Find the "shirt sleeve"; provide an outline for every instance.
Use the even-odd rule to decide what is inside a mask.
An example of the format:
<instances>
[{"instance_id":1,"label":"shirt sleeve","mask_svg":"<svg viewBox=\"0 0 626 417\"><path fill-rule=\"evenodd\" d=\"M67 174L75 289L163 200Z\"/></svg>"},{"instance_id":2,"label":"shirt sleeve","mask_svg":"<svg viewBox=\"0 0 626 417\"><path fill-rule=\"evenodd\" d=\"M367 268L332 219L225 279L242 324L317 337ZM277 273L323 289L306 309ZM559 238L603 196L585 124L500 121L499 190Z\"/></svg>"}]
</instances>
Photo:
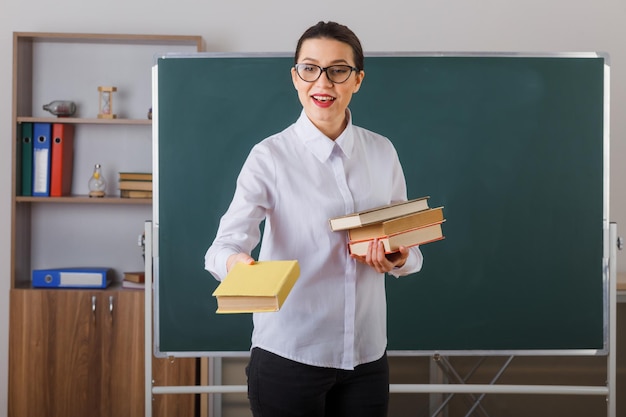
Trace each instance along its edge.
<instances>
[{"instance_id":1,"label":"shirt sleeve","mask_svg":"<svg viewBox=\"0 0 626 417\"><path fill-rule=\"evenodd\" d=\"M264 220L267 211L272 203L274 170L272 156L257 144L251 151L243 166L237 179L235 193L228 209L221 219L215 239L205 254L205 269L211 273L216 279L221 281L227 275L226 262L229 256L241 252L250 254L260 241L260 223Z\"/></svg>"},{"instance_id":2,"label":"shirt sleeve","mask_svg":"<svg viewBox=\"0 0 626 417\"><path fill-rule=\"evenodd\" d=\"M395 277L399 277L414 273L420 271L422 267L423 263L423 256L418 246L413 247L409 248L409 256L403 266L392 269L389 273Z\"/></svg>"}]
</instances>

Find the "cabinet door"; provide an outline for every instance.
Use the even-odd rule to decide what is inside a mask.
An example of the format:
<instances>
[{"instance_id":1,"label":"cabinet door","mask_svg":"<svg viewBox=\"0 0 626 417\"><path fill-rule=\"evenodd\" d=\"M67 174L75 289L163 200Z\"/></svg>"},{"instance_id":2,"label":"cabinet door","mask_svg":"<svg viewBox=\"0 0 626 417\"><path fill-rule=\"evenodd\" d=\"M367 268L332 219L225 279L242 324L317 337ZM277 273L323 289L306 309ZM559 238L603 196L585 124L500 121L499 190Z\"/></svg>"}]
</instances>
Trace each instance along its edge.
<instances>
[{"instance_id":1,"label":"cabinet door","mask_svg":"<svg viewBox=\"0 0 626 417\"><path fill-rule=\"evenodd\" d=\"M198 385L198 372L197 367L199 363L199 359L193 358L174 358L170 359L153 357L153 378L155 386L179 386ZM161 394L157 395L153 395L152 410L153 417L186 416L194 416L199 408L196 403L199 398L196 394Z\"/></svg>"},{"instance_id":2,"label":"cabinet door","mask_svg":"<svg viewBox=\"0 0 626 417\"><path fill-rule=\"evenodd\" d=\"M144 349L144 295L142 291L121 290L104 294L104 319L110 322L110 331L105 334L103 361L103 415L114 417L119 416L143 416L145 412L144 399L145 393L144 386L145 370Z\"/></svg>"},{"instance_id":3,"label":"cabinet door","mask_svg":"<svg viewBox=\"0 0 626 417\"><path fill-rule=\"evenodd\" d=\"M95 325L98 319L97 312L92 307L92 293L68 290L25 290L13 289L11 293L9 389L9 417L38 417L97 416L101 403L99 389L102 372L100 349L101 340Z\"/></svg>"},{"instance_id":4,"label":"cabinet door","mask_svg":"<svg viewBox=\"0 0 626 417\"><path fill-rule=\"evenodd\" d=\"M108 374L110 399L109 415L113 417L120 416L143 416L145 412L145 398L144 375L145 369L144 344L144 292L136 290L123 290L118 292L112 306L112 331L107 345L110 367ZM152 357L154 385L196 385L196 369L197 359L192 358L159 359ZM182 416L194 416L196 408L196 394L160 394L153 396L152 411L153 417Z\"/></svg>"}]
</instances>

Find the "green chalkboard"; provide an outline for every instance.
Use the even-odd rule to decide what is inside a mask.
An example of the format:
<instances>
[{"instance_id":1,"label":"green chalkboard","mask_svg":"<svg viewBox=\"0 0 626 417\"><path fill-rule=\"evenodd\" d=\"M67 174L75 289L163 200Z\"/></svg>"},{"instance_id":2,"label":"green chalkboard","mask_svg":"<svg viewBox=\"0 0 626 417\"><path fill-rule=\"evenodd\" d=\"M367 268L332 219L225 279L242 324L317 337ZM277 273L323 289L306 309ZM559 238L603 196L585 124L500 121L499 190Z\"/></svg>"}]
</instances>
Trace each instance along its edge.
<instances>
[{"instance_id":1,"label":"green chalkboard","mask_svg":"<svg viewBox=\"0 0 626 417\"><path fill-rule=\"evenodd\" d=\"M596 350L604 353L606 337L604 330L606 312L603 260L608 208L605 124L606 57L592 54L551 56L445 55L366 56L364 85L351 103L354 123L389 137L396 146L405 171L409 198L431 195L431 206L445 206L444 240L423 246L425 261L422 272L398 279L387 276L389 347L390 351L429 352L526 352ZM291 56L226 56L202 54L184 57L161 57L157 63L155 156L158 164L155 220L156 256L156 350L171 355L220 355L249 350L251 315L217 315L212 292L218 283L204 269L204 255L233 194L237 174L253 144L295 122L301 110L290 76Z\"/></svg>"}]
</instances>

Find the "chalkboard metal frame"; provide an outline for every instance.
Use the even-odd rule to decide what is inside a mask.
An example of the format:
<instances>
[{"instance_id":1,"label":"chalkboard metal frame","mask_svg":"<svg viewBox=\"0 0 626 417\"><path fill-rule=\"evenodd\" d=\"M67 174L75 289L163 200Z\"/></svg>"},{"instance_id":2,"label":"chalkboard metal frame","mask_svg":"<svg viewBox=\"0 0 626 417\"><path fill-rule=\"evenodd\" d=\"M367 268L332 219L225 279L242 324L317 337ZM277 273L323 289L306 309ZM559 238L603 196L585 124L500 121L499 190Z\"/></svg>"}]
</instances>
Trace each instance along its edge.
<instances>
[{"instance_id":1,"label":"chalkboard metal frame","mask_svg":"<svg viewBox=\"0 0 626 417\"><path fill-rule=\"evenodd\" d=\"M600 169L601 173L593 172L594 183L585 186L593 191L591 208L595 216L600 219L591 227L593 240L602 240L598 245L594 244L592 248L596 266L592 266L593 275L597 275L591 288L596 292L600 293L599 299L594 299L592 308L595 312L590 326L592 330L592 343L588 344L588 339L581 342L574 340L574 347L562 346L550 347L552 340L547 343L548 347L542 346L533 347L532 344L523 346L519 349L504 345L500 348L491 346L487 348L477 348L471 343L465 348L461 342L458 349L454 344L440 348L435 348L431 346L394 349L394 345L390 344L390 354L401 355L431 355L437 353L448 355L462 355L475 354L482 355L486 354L493 355L595 355L608 353L608 341L609 337L608 322L609 277L608 272L609 246L608 237L609 223L609 194L608 189L609 177L609 69L608 56L604 54L590 53L529 54L511 53L486 54L480 53L395 53L391 54L368 54L366 61L366 83L363 90L372 89L379 97L385 93L385 83L390 84L394 73L387 73L383 80L376 80L376 67L369 65L369 58L408 58L412 59L429 58L457 59L476 58L482 60L498 60L503 58L512 59L549 59L551 64L565 59L590 60L601 60L602 80L592 80L600 83L601 91L594 91L593 103L595 107L600 105L601 109L594 108L595 115L592 121L594 125L591 130L597 133L598 129L597 123L600 123L601 138L595 138L601 141L601 150L592 147L590 152L596 160L601 160L599 164L592 164L591 169L595 170ZM291 55L283 54L202 54L165 56L159 59L154 71L154 82L153 107L155 118L153 130L153 153L155 181L154 227L155 242L154 247L154 275L155 283L154 287L155 297L155 355L160 356L189 356L193 357L208 356L224 357L229 356L244 356L248 354L246 348L209 350L199 349L194 349L193 340L190 347L188 346L181 349L178 347L162 349L162 341L161 316L164 312L160 303L160 297L165 294L162 286L164 282L160 276L161 260L163 250L169 243L160 241L160 233L163 222L160 216L161 212L160 197L161 191L160 182L166 178L159 179L159 173L162 166L162 161L159 156L162 152L159 142L163 137L160 125L172 124L172 120L159 120L163 117L171 117L171 114L161 115L159 110L160 106L166 107L166 102L161 102L161 95L164 86L159 84L159 66L166 62L171 62L172 58L181 59L232 59L236 58L287 59ZM463 215L457 211L458 201L448 201L441 197L441 193L437 192L437 181L430 184L434 189L427 192L415 191L412 179L407 177L409 192L413 192L418 195L409 195L410 198L428 194L433 196L435 204L444 203L449 220L446 226L450 229L450 224L455 217ZM534 100L543 93L541 79L533 78L533 74L522 72L518 76L517 81L530 83L522 90L517 90L522 96L522 100ZM462 163L462 154L447 158L447 153L441 153L442 149L437 149L435 144L425 141L417 150L428 154L431 159L442 158L441 162L447 164L455 164ZM374 124L362 123L370 118L375 117L376 106L371 106L373 113L366 113L364 107L355 112L355 123L386 134L385 129L380 129ZM431 246L423 248L426 255L426 262L425 266L430 268L428 262L432 259L436 260L430 264L441 265L445 261L445 257L437 257L436 243ZM392 134L388 134L398 148L401 159L416 149L403 148L403 144ZM469 88L468 92L476 94L480 92L480 89L472 89L465 79L462 84L455 84L454 73L449 80L452 87L457 88L465 86ZM548 153L556 153L559 158L567 158L570 150L566 146L561 149L557 146L550 149ZM399 330L394 325L404 326L390 310L390 331L392 335ZM437 281L433 279L430 284L426 283L422 290L434 290L432 294L443 294L436 291L446 287L436 287ZM422 321L426 332L431 331L442 331L442 322L435 323L433 327L428 327L426 322ZM441 79L436 78L441 74L425 72L418 75L422 77L433 77L433 82L439 82L441 87ZM558 274L560 265L542 265L549 268L548 273ZM241 155L245 155L249 148L250 142L244 147L236 148L242 163ZM446 299L442 309L449 308L460 300ZM521 289L517 289L523 297L534 296L534 292ZM569 217L566 213L564 220L576 224L580 216ZM498 158L492 159L486 158L480 163L492 163L497 166L499 162ZM460 336L461 337L480 337L480 330L476 333L469 332ZM195 218L195 227L201 231L204 227L196 222L208 220L204 218ZM203 236L205 245L202 249L202 253L210 243L212 236ZM557 295L567 297L571 295L567 286ZM210 292L206 291L202 296L205 303L210 303ZM412 159L406 158L403 162L404 168L411 166ZM543 330L545 338L545 332L558 333L559 329L553 328L548 328ZM279 130L286 125L279 123L268 134ZM570 192L578 185L565 183L564 185ZM577 259L587 254L574 251L572 256ZM480 76L480 68L472 68L473 76ZM583 177L575 175L569 180L586 181ZM590 229L586 228L578 237L586 237ZM420 105L420 111L429 112L428 106ZM535 179L533 186L541 186L541 179ZM202 266L202 259L195 258L196 266ZM252 141L257 141L263 138L264 134L260 133ZM411 313L411 309L401 312L400 317ZM212 330L216 332L223 331L226 327L219 327ZM232 192L234 182L225 186ZM195 117L201 117L202 113L195 109ZM289 83L287 68L284 73L281 77L287 78ZM410 132L400 130L400 134L408 136ZM520 152L524 149L511 149L511 153ZM423 275L434 273L427 270L419 273ZM232 324L225 324L230 328L236 326L237 320ZM443 116L442 113L432 113L433 117ZM435 136L440 133L431 131L426 133ZM496 82L495 87L506 87L506 83L500 85ZM471 101L465 104L479 105L480 103ZM559 315L558 311L551 310L550 314ZM544 222L541 227L550 227L550 224ZM462 110L469 111L468 117L473 116L467 107ZM166 308L168 312L173 313L169 304ZM433 310L432 314L441 314L441 311ZM214 279L207 274L204 278L208 280ZM200 321L208 317L195 317ZM439 127L448 128L443 122ZM530 129L533 127L519 126L524 129ZM480 186L488 187L490 183L485 183ZM598 185L602 189L598 193L596 189ZM563 244L562 240L556 240L557 244ZM523 310L518 310L516 314L523 314ZM498 72L490 74L497 78ZM580 292L574 294L575 298L580 296ZM575 232L567 237L576 237ZM398 280L400 286L404 285L403 281ZM171 134L169 140L176 140ZM221 196L226 196L227 192L222 192ZM223 211L225 202L219 209ZM448 236L447 241L452 241L451 236ZM457 181L462 182L463 178L459 177ZM463 197L469 197L471 194L464 194ZM514 146L523 146L521 142ZM223 153L223 144L219 144ZM537 281L533 281L533 285L538 285ZM195 304L199 300L190 300ZM507 290L503 287L497 291ZM542 300L543 304L546 305L546 300ZM585 117L584 113L579 115L581 117ZM569 170L566 174L573 174ZM527 174L532 171L523 171ZM503 97L495 95L490 97ZM167 110L172 110L171 105ZM534 277L529 276L529 281ZM545 178L550 182L551 178ZM554 250L560 250L556 246ZM500 267L506 267L503 263ZM423 281L429 281L428 277ZM541 289L535 286L535 290ZM602 317L598 320L598 314ZM449 320L455 316L449 316ZM508 302L512 300L507 297ZM178 321L180 325L185 324ZM529 220L530 216L524 219ZM501 105L506 103L501 101ZM544 159L542 163L547 163ZM213 212L212 216L217 215ZM421 279L418 275L417 280ZM550 103L554 105L559 103ZM486 206L482 208L487 210ZM526 302L533 299L527 299ZM599 320L600 326L597 326ZM403 76L401 74L394 75ZM556 231L564 231L560 229ZM436 285L431 287L428 285Z\"/></svg>"}]
</instances>

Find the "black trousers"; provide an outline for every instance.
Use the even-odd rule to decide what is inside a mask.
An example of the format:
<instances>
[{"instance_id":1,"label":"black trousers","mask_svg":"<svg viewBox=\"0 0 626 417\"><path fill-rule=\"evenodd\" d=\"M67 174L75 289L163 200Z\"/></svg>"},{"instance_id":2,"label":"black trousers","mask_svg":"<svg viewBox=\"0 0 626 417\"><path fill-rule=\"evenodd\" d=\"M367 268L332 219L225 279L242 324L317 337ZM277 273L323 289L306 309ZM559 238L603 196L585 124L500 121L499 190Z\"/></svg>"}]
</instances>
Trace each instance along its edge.
<instances>
[{"instance_id":1,"label":"black trousers","mask_svg":"<svg viewBox=\"0 0 626 417\"><path fill-rule=\"evenodd\" d=\"M354 370L344 370L311 366L290 360L258 348L253 348L250 361L246 369L248 380L248 395L253 417L386 417L389 399L389 368L386 353L377 361L357 366Z\"/></svg>"}]
</instances>

